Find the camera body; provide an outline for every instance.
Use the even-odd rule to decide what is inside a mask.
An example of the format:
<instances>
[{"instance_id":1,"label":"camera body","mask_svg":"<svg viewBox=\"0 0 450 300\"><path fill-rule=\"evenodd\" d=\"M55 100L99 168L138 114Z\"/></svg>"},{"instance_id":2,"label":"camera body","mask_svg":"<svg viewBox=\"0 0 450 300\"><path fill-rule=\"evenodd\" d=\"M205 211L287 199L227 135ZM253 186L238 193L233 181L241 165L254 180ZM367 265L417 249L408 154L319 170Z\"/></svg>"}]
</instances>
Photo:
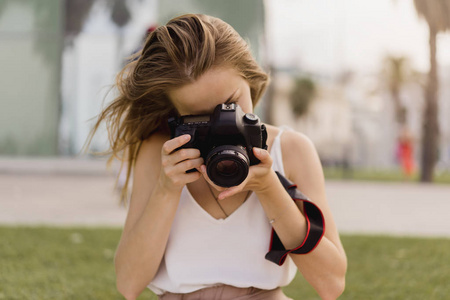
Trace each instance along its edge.
<instances>
[{"instance_id":1,"label":"camera body","mask_svg":"<svg viewBox=\"0 0 450 300\"><path fill-rule=\"evenodd\" d=\"M191 140L180 148L195 148L199 150L205 162L209 178L216 184L223 187L231 187L239 184L247 177L249 166L257 164L260 162L253 153L253 147L258 147L263 149L267 149L267 133L265 125L261 123L259 117L250 113L244 113L239 105L233 103L228 104L220 104L216 106L212 114L198 115L188 115L169 119L169 125L172 138L186 134L191 135ZM187 171L195 171L195 169Z\"/></svg>"}]
</instances>

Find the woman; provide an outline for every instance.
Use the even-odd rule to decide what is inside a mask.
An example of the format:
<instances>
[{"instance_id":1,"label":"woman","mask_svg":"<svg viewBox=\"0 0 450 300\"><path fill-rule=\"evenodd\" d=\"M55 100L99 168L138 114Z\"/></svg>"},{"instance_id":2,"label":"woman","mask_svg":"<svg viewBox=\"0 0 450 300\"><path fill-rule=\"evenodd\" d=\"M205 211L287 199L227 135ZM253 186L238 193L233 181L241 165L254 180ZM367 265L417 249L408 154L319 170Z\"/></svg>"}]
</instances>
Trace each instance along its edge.
<instances>
[{"instance_id":1,"label":"woman","mask_svg":"<svg viewBox=\"0 0 450 300\"><path fill-rule=\"evenodd\" d=\"M253 154L261 162L250 167L248 175L241 184L227 188L217 186L209 179L200 150L193 148L179 149L193 137L184 134L171 139L168 124L169 117L190 115L211 114L216 106L223 103L239 105L245 113L251 113L264 91L269 78L256 63L243 39L225 22L209 16L190 14L173 19L150 34L138 59L133 61L120 73L117 83L119 95L101 114L94 133L101 121L106 121L114 157L127 152L128 178L133 171L133 184L128 214L115 259L118 290L128 299L135 299L147 286L163 299L288 299L279 288L289 284L298 269L323 299L335 299L342 293L345 285L346 257L326 199L322 169L314 147L308 138L299 133L267 125L267 150L254 147ZM282 249L299 249L308 239L310 224L302 204L294 202L279 179L275 171L297 184L301 189L322 212L326 225L323 237L313 245L307 254L287 254L276 264L264 258L272 239L279 240ZM194 168L198 172L186 172Z\"/></svg>"}]
</instances>

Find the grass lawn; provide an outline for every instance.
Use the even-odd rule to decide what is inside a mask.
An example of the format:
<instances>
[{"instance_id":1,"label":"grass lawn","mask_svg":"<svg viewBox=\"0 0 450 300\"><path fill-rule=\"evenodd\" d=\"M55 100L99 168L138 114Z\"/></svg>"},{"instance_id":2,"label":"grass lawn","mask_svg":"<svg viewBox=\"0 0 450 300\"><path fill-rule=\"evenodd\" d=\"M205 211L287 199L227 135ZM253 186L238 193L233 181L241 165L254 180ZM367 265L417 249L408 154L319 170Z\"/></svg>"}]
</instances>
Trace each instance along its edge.
<instances>
[{"instance_id":1,"label":"grass lawn","mask_svg":"<svg viewBox=\"0 0 450 300\"><path fill-rule=\"evenodd\" d=\"M84 228L25 227L11 227L1 226L0 231L0 299L124 299L116 292L113 263L114 250L120 235L120 229ZM450 292L450 239L406 238L379 236L357 236L343 235L342 239L348 255L349 265L346 290L341 299L448 299ZM320 299L300 275L288 286L284 288L286 294L295 299ZM157 299L150 291L145 291L138 299Z\"/></svg>"}]
</instances>

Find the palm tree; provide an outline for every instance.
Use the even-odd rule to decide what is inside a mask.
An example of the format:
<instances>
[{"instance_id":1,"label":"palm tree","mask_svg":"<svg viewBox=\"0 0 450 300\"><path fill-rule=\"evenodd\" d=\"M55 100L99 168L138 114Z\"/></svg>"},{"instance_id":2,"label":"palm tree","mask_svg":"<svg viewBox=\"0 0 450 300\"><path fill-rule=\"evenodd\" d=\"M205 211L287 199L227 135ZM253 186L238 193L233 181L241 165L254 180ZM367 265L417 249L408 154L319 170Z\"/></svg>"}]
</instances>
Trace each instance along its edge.
<instances>
[{"instance_id":1,"label":"palm tree","mask_svg":"<svg viewBox=\"0 0 450 300\"><path fill-rule=\"evenodd\" d=\"M298 118L306 114L310 106L316 95L317 88L315 82L309 77L299 77L295 79L295 83L290 95L291 105L295 116Z\"/></svg>"},{"instance_id":2,"label":"palm tree","mask_svg":"<svg viewBox=\"0 0 450 300\"><path fill-rule=\"evenodd\" d=\"M64 42L65 46L72 46L75 38L79 35L95 1L96 0L82 0L80 1L66 0L62 2L64 6L63 14L64 24Z\"/></svg>"},{"instance_id":3,"label":"palm tree","mask_svg":"<svg viewBox=\"0 0 450 300\"><path fill-rule=\"evenodd\" d=\"M66 45L71 45L74 39L79 35L90 12L92 7L98 0L64 0L65 34ZM127 0L111 0L106 2L107 7L111 12L111 19L120 29L130 21L131 17L130 12L126 4Z\"/></svg>"},{"instance_id":4,"label":"palm tree","mask_svg":"<svg viewBox=\"0 0 450 300\"><path fill-rule=\"evenodd\" d=\"M391 95L393 101L395 113L395 118L397 123L401 127L407 123L407 109L406 105L402 103L400 97L400 93L402 86L410 80L412 76L412 71L410 68L409 58L402 56L396 56L388 55L384 58L383 65L382 77Z\"/></svg>"},{"instance_id":5,"label":"palm tree","mask_svg":"<svg viewBox=\"0 0 450 300\"><path fill-rule=\"evenodd\" d=\"M437 111L438 113L438 86L439 88L436 55L436 37L439 32L443 32L450 29L450 0L414 0L414 5L419 16L425 19L428 25L429 29L430 63L430 69L428 75L428 79L425 90L425 108L423 118L422 141L421 181L430 183L433 179L433 173L437 158L439 139L439 129Z\"/></svg>"}]
</instances>

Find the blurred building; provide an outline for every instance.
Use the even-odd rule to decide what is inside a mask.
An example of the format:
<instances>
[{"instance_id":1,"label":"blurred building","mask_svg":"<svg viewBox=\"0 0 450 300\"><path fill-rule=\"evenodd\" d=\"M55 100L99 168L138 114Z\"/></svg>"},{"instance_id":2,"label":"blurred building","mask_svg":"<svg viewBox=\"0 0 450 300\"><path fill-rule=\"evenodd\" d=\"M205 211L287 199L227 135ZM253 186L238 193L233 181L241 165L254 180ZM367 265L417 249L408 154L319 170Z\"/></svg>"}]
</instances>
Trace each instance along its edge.
<instances>
[{"instance_id":1,"label":"blurred building","mask_svg":"<svg viewBox=\"0 0 450 300\"><path fill-rule=\"evenodd\" d=\"M63 44L61 9L63 2L54 0L24 1L0 0L0 105L0 155L54 155L58 153L58 127L61 109L60 100L61 56Z\"/></svg>"},{"instance_id":2,"label":"blurred building","mask_svg":"<svg viewBox=\"0 0 450 300\"><path fill-rule=\"evenodd\" d=\"M438 169L445 169L450 170L450 104L450 65L445 66L441 66L439 70L440 70L440 81L439 102L440 108L439 113L439 117L441 128L441 144L439 155Z\"/></svg>"},{"instance_id":3,"label":"blurred building","mask_svg":"<svg viewBox=\"0 0 450 300\"><path fill-rule=\"evenodd\" d=\"M115 75L126 63L128 56L138 49L149 26L156 24L158 12L158 0L144 0L140 1L125 1L127 13L123 20L113 19L111 1L94 1L92 6L81 30L66 46L63 53L62 79L62 101L61 120L59 126L59 154L66 155L75 155L80 152L99 113L115 96L115 91L112 87L115 81ZM91 151L104 151L108 149L109 143L104 125L95 136L91 145Z\"/></svg>"},{"instance_id":4,"label":"blurred building","mask_svg":"<svg viewBox=\"0 0 450 300\"><path fill-rule=\"evenodd\" d=\"M292 90L295 74L300 70L279 70L275 73L273 82L274 90L273 120L276 125L286 125L307 135L315 145L324 165L333 166L350 166L378 169L391 168L397 164L396 149L399 129L395 119L393 102L389 93L386 89L380 86L380 79L378 74L354 74L349 81L344 84L325 75L313 75L319 90L315 99L312 103L308 113L304 116L296 118L292 111L289 98ZM404 85L401 91L401 100L408 108L408 125L413 135L413 145L415 160L418 167L420 160L421 148L422 118L424 103L424 94L423 87L418 83L412 82ZM450 99L450 67L440 67L439 118L441 134L438 169L449 169L450 161L450 103L446 100Z\"/></svg>"}]
</instances>

